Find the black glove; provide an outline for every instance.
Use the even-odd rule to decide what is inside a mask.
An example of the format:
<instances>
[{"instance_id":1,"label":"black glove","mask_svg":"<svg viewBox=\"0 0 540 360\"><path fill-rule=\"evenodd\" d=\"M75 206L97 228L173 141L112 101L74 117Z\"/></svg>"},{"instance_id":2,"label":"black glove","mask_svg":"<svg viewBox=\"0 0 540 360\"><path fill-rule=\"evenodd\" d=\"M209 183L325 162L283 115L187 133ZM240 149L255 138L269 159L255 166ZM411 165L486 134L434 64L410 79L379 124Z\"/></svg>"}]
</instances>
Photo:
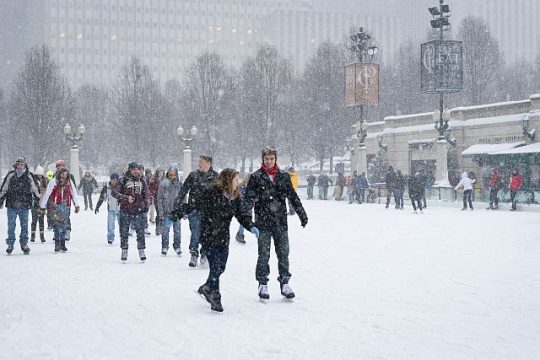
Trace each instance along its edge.
<instances>
[{"instance_id":1,"label":"black glove","mask_svg":"<svg viewBox=\"0 0 540 360\"><path fill-rule=\"evenodd\" d=\"M307 226L308 220L307 216L303 216L300 220L301 222L301 226L305 228L306 224Z\"/></svg>"},{"instance_id":2,"label":"black glove","mask_svg":"<svg viewBox=\"0 0 540 360\"><path fill-rule=\"evenodd\" d=\"M99 213L99 209L97 206L94 212L96 213L94 214L97 214Z\"/></svg>"}]
</instances>

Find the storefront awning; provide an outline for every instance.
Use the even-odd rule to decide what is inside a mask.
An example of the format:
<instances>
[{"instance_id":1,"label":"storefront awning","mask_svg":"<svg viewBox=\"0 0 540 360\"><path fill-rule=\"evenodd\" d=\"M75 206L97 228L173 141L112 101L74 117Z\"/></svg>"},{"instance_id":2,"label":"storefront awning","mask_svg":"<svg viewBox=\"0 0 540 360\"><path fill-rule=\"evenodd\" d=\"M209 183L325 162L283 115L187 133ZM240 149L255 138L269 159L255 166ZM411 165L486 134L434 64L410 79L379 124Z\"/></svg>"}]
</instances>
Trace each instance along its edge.
<instances>
[{"instance_id":1,"label":"storefront awning","mask_svg":"<svg viewBox=\"0 0 540 360\"><path fill-rule=\"evenodd\" d=\"M499 154L502 151L507 151L513 149L518 148L526 144L523 142L515 142L513 143L487 144L476 144L469 147L461 153L464 156L490 155L495 153Z\"/></svg>"},{"instance_id":2,"label":"storefront awning","mask_svg":"<svg viewBox=\"0 0 540 360\"><path fill-rule=\"evenodd\" d=\"M521 146L516 148L498 151L492 155L504 155L521 154L525 154L540 153L540 142L536 142L525 146Z\"/></svg>"}]
</instances>

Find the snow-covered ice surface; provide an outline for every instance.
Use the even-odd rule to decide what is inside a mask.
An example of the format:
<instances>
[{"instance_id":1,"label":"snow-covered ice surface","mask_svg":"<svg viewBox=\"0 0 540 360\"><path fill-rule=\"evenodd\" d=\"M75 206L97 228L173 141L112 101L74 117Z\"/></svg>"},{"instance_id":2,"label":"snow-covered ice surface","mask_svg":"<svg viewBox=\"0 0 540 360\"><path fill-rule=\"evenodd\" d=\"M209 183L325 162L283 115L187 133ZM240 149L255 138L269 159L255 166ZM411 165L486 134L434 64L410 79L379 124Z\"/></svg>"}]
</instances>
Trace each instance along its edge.
<instances>
[{"instance_id":1,"label":"snow-covered ice surface","mask_svg":"<svg viewBox=\"0 0 540 360\"><path fill-rule=\"evenodd\" d=\"M139 264L135 239L131 238L128 264L121 264L118 238L112 247L105 243L106 214L86 212L72 216L74 232L66 254L53 254L52 233L47 232L47 244L31 243L31 256L22 256L18 244L12 256L0 255L0 359L418 359L538 359L540 355L540 233L538 212L485 211L463 212L455 208L431 206L423 215L414 215L409 207L401 211L379 205L349 205L344 202L303 200L310 220L306 229L301 229L297 217L290 217L290 227L292 287L298 295L294 302L285 302L279 294L275 254L271 259L270 300L265 304L258 302L254 271L257 255L256 241L251 234L246 234L247 246L232 241L228 267L221 280L222 301L226 312L216 315L194 291L206 278L208 271L188 268L188 222L182 222L182 258L171 252L165 257L160 256L160 240L155 235L147 238L147 263ZM0 229L4 237L6 229L5 209L0 212ZM233 220L232 234L238 225Z\"/></svg>"}]
</instances>

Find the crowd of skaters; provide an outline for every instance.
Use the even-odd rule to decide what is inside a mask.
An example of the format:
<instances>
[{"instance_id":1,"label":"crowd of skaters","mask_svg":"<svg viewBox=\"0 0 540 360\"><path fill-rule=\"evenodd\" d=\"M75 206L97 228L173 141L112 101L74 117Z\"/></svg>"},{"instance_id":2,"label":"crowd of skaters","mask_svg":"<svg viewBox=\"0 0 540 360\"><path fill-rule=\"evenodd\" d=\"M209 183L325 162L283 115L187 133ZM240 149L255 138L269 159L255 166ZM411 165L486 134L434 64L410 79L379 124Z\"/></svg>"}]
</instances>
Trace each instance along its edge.
<instances>
[{"instance_id":1,"label":"crowd of skaters","mask_svg":"<svg viewBox=\"0 0 540 360\"><path fill-rule=\"evenodd\" d=\"M28 213L32 210L32 233L30 242L35 241L35 226L40 223L40 240L45 243L44 222L46 214L48 226L54 231L54 253L67 253L66 242L70 240L71 228L70 214L72 206L77 214L80 210L77 189L83 190L85 210L89 208L98 214L102 205L107 202L107 244L114 244L115 224L119 225L120 235L121 261L127 262L130 236L135 232L139 257L142 263L146 260L146 247L145 236L149 235L148 222L156 223L156 233L162 237L161 255L166 256L169 248L170 229L173 228L173 249L177 255L181 255L181 220L188 219L191 234L189 247L190 255L189 267L209 267L208 280L198 288L198 292L209 302L212 310L222 312L219 277L225 270L228 258L230 239L229 229L233 216L237 219L241 227L235 239L245 243L242 230L247 228L258 240L258 257L254 276L258 282L258 296L263 301L269 299L268 282L271 243L273 239L278 262L278 270L281 295L290 300L296 296L290 286L288 224L286 198L293 213L298 215L302 228L308 224L308 217L297 194L298 176L279 169L277 162L277 149L265 148L262 152L262 165L241 184L238 171L227 168L218 173L212 169L212 156L204 155L199 156L198 169L189 174L183 183L175 166L171 166L167 171L145 172L143 166L136 162L130 162L124 174L112 173L109 180L102 189L94 211L91 196L97 188L97 182L89 172L85 173L78 187L62 159L56 163L56 172L44 176L42 167L37 167L35 173L31 173L24 158L18 158L13 165L14 169L7 174L0 189L0 207L6 204L8 216L8 233L6 254L10 255L14 249L15 239L15 225L18 217L21 229L19 240L22 252L26 255L30 254L28 228Z\"/></svg>"}]
</instances>

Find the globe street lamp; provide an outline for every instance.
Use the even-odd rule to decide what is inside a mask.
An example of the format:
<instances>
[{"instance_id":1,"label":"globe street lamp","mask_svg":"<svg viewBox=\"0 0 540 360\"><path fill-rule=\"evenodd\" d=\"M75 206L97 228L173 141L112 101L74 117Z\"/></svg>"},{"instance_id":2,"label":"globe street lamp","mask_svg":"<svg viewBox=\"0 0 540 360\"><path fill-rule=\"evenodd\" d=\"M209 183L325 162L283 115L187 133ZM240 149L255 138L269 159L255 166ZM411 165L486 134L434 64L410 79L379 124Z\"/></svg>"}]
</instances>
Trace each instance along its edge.
<instances>
[{"instance_id":1,"label":"globe street lamp","mask_svg":"<svg viewBox=\"0 0 540 360\"><path fill-rule=\"evenodd\" d=\"M78 127L78 131L73 132L71 127L67 122L63 130L65 135L65 139L71 143L70 156L70 166L71 172L75 179L76 183L78 183L80 179L79 172L79 150L77 144L82 142L86 130L83 124Z\"/></svg>"},{"instance_id":2,"label":"globe street lamp","mask_svg":"<svg viewBox=\"0 0 540 360\"><path fill-rule=\"evenodd\" d=\"M177 129L177 135L178 137L184 145L183 154L184 161L183 162L183 169L184 179L188 176L191 171L192 157L192 152L190 148L191 143L198 133L197 127L193 125L189 132L189 134L181 125Z\"/></svg>"}]
</instances>

